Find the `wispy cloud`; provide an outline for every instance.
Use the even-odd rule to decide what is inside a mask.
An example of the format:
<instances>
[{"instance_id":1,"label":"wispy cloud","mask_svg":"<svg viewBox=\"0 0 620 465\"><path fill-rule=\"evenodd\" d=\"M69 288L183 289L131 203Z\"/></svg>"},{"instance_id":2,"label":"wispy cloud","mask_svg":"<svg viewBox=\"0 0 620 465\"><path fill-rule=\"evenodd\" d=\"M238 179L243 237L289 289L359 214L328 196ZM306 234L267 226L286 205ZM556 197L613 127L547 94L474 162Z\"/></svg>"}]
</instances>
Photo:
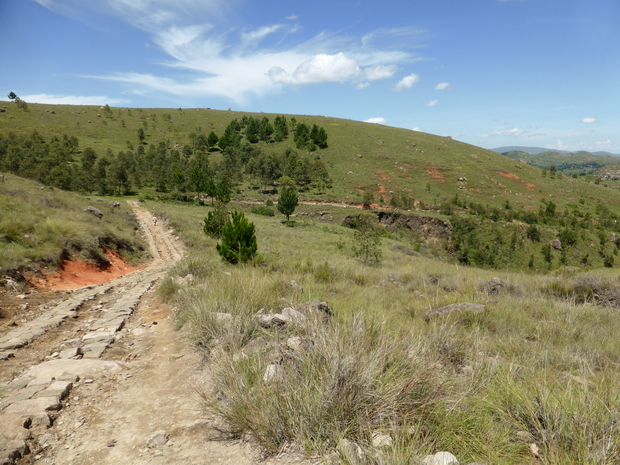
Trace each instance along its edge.
<instances>
[{"instance_id":1,"label":"wispy cloud","mask_svg":"<svg viewBox=\"0 0 620 465\"><path fill-rule=\"evenodd\" d=\"M160 63L161 71L148 73L120 72L88 77L125 83L128 93L147 95L155 92L192 99L208 96L224 97L242 104L252 97L280 91L283 85L325 84L334 82L347 83L362 89L369 82L391 78L397 72L401 63L408 63L421 59L413 50L425 32L407 28L377 30L360 37L351 37L323 31L310 38L301 38L301 26L288 22L284 24L268 24L249 30L228 27L226 19L243 0L101 0L97 2L78 0L36 0L42 5L61 14L78 16L88 11L93 16L104 14L117 16L127 23L150 34L153 41L169 59ZM411 74L396 85L398 90L410 87L420 78ZM285 19L296 22L298 16L291 14ZM188 73L170 73L171 69L190 71Z\"/></svg>"},{"instance_id":2,"label":"wispy cloud","mask_svg":"<svg viewBox=\"0 0 620 465\"><path fill-rule=\"evenodd\" d=\"M583 118L581 122L583 123L590 124L594 123L596 122L596 118L590 117L585 117L587 118Z\"/></svg>"},{"instance_id":3,"label":"wispy cloud","mask_svg":"<svg viewBox=\"0 0 620 465\"><path fill-rule=\"evenodd\" d=\"M450 86L450 84L446 82L444 82L436 85L435 90L444 90L449 88Z\"/></svg>"},{"instance_id":4,"label":"wispy cloud","mask_svg":"<svg viewBox=\"0 0 620 465\"><path fill-rule=\"evenodd\" d=\"M127 100L110 98L105 96L81 96L63 95L41 94L36 94L34 95L28 95L22 96L24 101L32 103L68 105L103 105L107 104L118 105L128 103Z\"/></svg>"},{"instance_id":5,"label":"wispy cloud","mask_svg":"<svg viewBox=\"0 0 620 465\"><path fill-rule=\"evenodd\" d=\"M398 93L399 92L405 89L413 87L413 85L419 82L420 80L420 76L416 74L411 74L403 78L396 84L395 89Z\"/></svg>"},{"instance_id":6,"label":"wispy cloud","mask_svg":"<svg viewBox=\"0 0 620 465\"><path fill-rule=\"evenodd\" d=\"M484 138L495 136L515 136L513 137L521 136L524 132L524 130L514 127L514 128L499 130L491 132L490 134L482 135L479 137L486 137Z\"/></svg>"},{"instance_id":7,"label":"wispy cloud","mask_svg":"<svg viewBox=\"0 0 620 465\"><path fill-rule=\"evenodd\" d=\"M423 104L428 107L432 107L438 104L439 102L439 100L433 100Z\"/></svg>"},{"instance_id":8,"label":"wispy cloud","mask_svg":"<svg viewBox=\"0 0 620 465\"><path fill-rule=\"evenodd\" d=\"M363 121L367 123L380 124L385 125L387 121L386 120L385 118L381 117L373 117L375 118L370 118L366 120Z\"/></svg>"}]
</instances>

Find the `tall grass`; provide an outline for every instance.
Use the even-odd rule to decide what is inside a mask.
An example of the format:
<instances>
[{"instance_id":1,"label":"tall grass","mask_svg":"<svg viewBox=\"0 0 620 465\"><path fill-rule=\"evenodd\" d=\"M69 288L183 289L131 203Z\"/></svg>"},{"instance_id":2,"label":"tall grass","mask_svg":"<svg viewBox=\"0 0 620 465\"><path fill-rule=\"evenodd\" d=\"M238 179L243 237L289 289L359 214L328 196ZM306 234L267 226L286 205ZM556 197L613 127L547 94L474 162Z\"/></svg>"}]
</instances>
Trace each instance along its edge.
<instances>
[{"instance_id":1,"label":"tall grass","mask_svg":"<svg viewBox=\"0 0 620 465\"><path fill-rule=\"evenodd\" d=\"M36 269L41 266L58 266L61 262L61 258L69 256L98 262L102 260L102 248L114 248L130 261L139 261L145 248L144 243L137 233L137 223L129 208L125 204L118 208L112 208L109 201L95 202L79 195L50 188L43 188L40 184L8 174L5 181L0 183L0 256L0 270L25 268ZM102 220L83 210L91 204L104 212Z\"/></svg>"},{"instance_id":2,"label":"tall grass","mask_svg":"<svg viewBox=\"0 0 620 465\"><path fill-rule=\"evenodd\" d=\"M173 296L181 320L190 328L195 342L209 354L213 373L213 391L204 392L207 410L225 420L232 435L250 435L268 452L275 453L292 442L301 445L309 455L332 451L343 437L356 442L371 455L379 453L371 444L374 433L389 434L394 443L380 451L386 463L409 464L426 454L448 449L463 463L470 461L499 464L532 463L618 463L619 374L617 368L620 357L616 295L620 290L620 281L608 270L540 276L460 267L418 256L401 256L390 238L383 241L384 258L381 265L369 267L354 259L351 250L336 243L350 241L350 231L307 222L286 229L277 221L258 215L249 217L257 224L260 259L254 266L235 267L223 264L214 252L214 241L205 237L194 259L174 271L179 280ZM328 303L335 315L327 322L310 319L289 327L266 329L257 325L256 312L276 312L318 299ZM423 317L428 310L463 301L485 305L485 313L449 315L426 322ZM530 444L537 444L542 458L535 459L529 451ZM493 277L501 278L503 286L494 290L488 284ZM303 350L289 342L301 337ZM191 269L197 278L185 280ZM199 208L185 213L204 214ZM289 284L294 279L303 290Z\"/></svg>"}]
</instances>

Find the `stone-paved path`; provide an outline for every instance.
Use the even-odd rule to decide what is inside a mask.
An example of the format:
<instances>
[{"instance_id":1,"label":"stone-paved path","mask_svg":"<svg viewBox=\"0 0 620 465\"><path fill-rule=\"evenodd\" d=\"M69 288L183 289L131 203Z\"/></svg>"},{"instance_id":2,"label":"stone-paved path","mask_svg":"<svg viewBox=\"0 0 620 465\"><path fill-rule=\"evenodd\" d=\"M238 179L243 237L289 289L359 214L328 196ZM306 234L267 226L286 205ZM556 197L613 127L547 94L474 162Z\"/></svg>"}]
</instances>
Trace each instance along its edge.
<instances>
[{"instance_id":1,"label":"stone-paved path","mask_svg":"<svg viewBox=\"0 0 620 465\"><path fill-rule=\"evenodd\" d=\"M183 329L175 330L175 310L160 302L154 290L156 283L181 256L179 243L160 220L153 226L151 215L137 204L130 203L140 221L154 260L147 268L106 284L75 291L64 301L2 337L4 360L0 360L0 464L35 465L131 464L192 465L206 464L251 465L259 462L265 465L307 465L317 463L291 451L267 459L261 458L260 451L245 440L231 440L220 433L218 421L205 413L199 392L209 392L209 365L194 348Z\"/></svg>"},{"instance_id":2,"label":"stone-paved path","mask_svg":"<svg viewBox=\"0 0 620 465\"><path fill-rule=\"evenodd\" d=\"M181 258L180 249L163 229L163 224L157 227L150 222L150 214L134 203L132 207L140 220L142 231L150 245L151 253L155 258L150 265L143 270L129 274L110 283L93 286L74 292L72 296L28 322L0 337L0 374L8 372L13 359L21 357L31 345L52 332L57 333L51 339L50 350L55 350L42 362L33 364L19 376L0 384L0 464L12 463L29 452L28 442L36 429L50 427L74 385L88 376L87 382L91 382L96 376L120 371L122 367L118 362L100 359L104 353L115 341L127 320L131 316L143 295L164 275L172 264ZM91 306L81 319L80 312L89 302L98 300L101 304Z\"/></svg>"}]
</instances>

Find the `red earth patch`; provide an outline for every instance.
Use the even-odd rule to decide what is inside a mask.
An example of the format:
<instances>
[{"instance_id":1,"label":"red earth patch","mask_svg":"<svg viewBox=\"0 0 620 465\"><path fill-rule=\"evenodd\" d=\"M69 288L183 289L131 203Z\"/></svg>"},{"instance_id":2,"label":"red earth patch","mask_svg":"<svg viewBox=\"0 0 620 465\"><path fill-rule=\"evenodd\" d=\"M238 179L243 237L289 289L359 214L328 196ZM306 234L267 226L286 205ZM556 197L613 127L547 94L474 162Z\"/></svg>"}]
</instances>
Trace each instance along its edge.
<instances>
[{"instance_id":1,"label":"red earth patch","mask_svg":"<svg viewBox=\"0 0 620 465\"><path fill-rule=\"evenodd\" d=\"M111 264L105 268L100 268L92 263L84 261L64 260L60 271L49 273L44 273L42 277L30 277L29 282L35 286L40 288L64 290L75 289L90 285L106 283L137 270L141 268L127 264L117 252L110 250L105 250L105 256Z\"/></svg>"}]
</instances>

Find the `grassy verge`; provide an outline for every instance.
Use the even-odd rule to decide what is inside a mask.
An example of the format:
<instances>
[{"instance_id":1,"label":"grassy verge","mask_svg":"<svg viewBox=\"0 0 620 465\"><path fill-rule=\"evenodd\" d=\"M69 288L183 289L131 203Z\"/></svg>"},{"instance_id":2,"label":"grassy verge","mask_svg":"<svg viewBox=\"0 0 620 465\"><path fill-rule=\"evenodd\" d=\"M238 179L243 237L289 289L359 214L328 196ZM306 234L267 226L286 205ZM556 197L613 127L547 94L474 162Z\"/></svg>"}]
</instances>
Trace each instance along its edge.
<instances>
[{"instance_id":1,"label":"grassy verge","mask_svg":"<svg viewBox=\"0 0 620 465\"><path fill-rule=\"evenodd\" d=\"M383 263L369 268L352 258L350 229L306 220L290 229L274 218L248 214L256 224L261 257L254 266L236 267L222 264L214 250L215 241L203 235L199 227L205 208L159 205L160 210L195 247L191 260L179 265L164 288L166 297L178 306L180 323L190 326L196 344L209 354L213 363L214 393L204 393L208 409L225 420L232 435L250 434L271 454L294 442L311 455L324 455L335 449L342 438L353 440L370 456L382 455L386 463L407 464L428 453L449 449L463 463L616 463L620 453L618 425L620 387L617 366L620 344L615 336L619 329L616 317L620 282L606 270L585 274L533 275L501 272L501 287L488 285L494 276L485 270L456 266L420 256L399 254L390 239L383 240ZM330 320L312 318L281 328L265 328L257 323L256 312L280 312L287 307L302 308L304 303L323 300L335 311ZM427 310L462 301L486 305L481 314L461 313L426 322L424 316ZM381 449L372 445L377 435L388 435L393 443ZM536 444L541 458L532 457L531 444Z\"/></svg>"},{"instance_id":2,"label":"grassy verge","mask_svg":"<svg viewBox=\"0 0 620 465\"><path fill-rule=\"evenodd\" d=\"M104 260L103 249L108 248L117 251L130 261L136 261L140 259L145 247L137 232L137 223L129 207L123 201L120 207L114 208L111 200L98 201L54 188L44 187L37 183L8 174L0 184L0 275L25 270L36 270L43 266L53 268L59 266L63 258L78 258L100 263ZM103 213L103 217L99 218L83 210L92 205Z\"/></svg>"}]
</instances>

